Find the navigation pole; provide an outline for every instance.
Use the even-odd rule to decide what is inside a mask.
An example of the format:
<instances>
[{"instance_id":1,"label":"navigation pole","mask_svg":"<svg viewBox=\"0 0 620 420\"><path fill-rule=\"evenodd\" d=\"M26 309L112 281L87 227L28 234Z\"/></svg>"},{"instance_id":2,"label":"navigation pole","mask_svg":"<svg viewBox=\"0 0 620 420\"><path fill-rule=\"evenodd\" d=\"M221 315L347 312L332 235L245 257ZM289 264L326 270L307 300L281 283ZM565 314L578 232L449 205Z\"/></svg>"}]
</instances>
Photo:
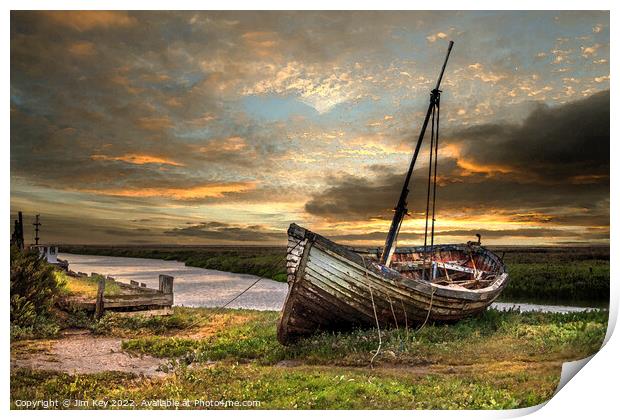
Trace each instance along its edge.
<instances>
[{"instance_id":1,"label":"navigation pole","mask_svg":"<svg viewBox=\"0 0 620 420\"><path fill-rule=\"evenodd\" d=\"M33 224L33 225L35 228L35 238L34 236L35 241L35 245L38 245L39 243L40 238L39 235L39 229L41 225L40 220L40 216L38 213L35 217L35 221Z\"/></svg>"}]
</instances>

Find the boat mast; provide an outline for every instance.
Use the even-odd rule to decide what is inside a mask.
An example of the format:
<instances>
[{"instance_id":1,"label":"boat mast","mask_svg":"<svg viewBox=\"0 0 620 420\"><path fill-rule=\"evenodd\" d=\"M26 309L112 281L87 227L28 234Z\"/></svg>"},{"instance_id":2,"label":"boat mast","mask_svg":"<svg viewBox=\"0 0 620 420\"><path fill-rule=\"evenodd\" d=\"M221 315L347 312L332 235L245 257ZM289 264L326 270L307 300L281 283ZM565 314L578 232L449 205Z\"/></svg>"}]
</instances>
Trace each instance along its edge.
<instances>
[{"instance_id":1,"label":"boat mast","mask_svg":"<svg viewBox=\"0 0 620 420\"><path fill-rule=\"evenodd\" d=\"M395 249L396 241L403 219L408 212L407 205L407 199L409 191L408 187L417 158L423 141L427 126L433 110L438 103L441 91L439 89L444 73L450 53L454 43L450 41L445 59L435 87L431 92L429 105L416 146L405 180L398 202L396 206L394 215L381 257L381 263L386 266L389 266Z\"/></svg>"}]
</instances>

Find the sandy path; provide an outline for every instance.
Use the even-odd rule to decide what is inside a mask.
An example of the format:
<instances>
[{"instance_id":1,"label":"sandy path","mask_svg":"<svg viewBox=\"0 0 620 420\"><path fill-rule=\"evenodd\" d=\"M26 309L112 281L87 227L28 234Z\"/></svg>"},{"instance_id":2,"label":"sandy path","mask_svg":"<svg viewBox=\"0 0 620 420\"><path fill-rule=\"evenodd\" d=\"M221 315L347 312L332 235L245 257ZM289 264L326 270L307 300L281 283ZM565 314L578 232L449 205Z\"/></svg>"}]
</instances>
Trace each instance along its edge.
<instances>
[{"instance_id":1,"label":"sandy path","mask_svg":"<svg viewBox=\"0 0 620 420\"><path fill-rule=\"evenodd\" d=\"M28 368L40 370L52 370L70 373L95 373L109 371L119 371L148 376L162 376L166 374L156 369L166 360L145 355L139 356L133 356L121 350L122 338L108 337L100 337L82 333L66 334L63 338L52 340L30 340L20 341L14 344L11 349L11 369L20 368Z\"/></svg>"},{"instance_id":2,"label":"sandy path","mask_svg":"<svg viewBox=\"0 0 620 420\"><path fill-rule=\"evenodd\" d=\"M167 360L146 355L134 356L121 350L122 339L117 337L104 337L94 336L84 331L65 333L61 339L47 340L30 340L18 341L11 346L11 369L24 368L58 371L74 374L88 374L104 372L117 371L152 377L162 377L167 374L157 368ZM505 361L466 365L435 364L405 365L387 362L379 364L373 368L366 366L308 365L302 360L282 360L275 364L275 368L299 370L334 369L345 369L353 371L382 374L426 376L430 374L452 376L488 373L493 374L504 374L508 372L541 371L552 373L561 371L563 359L533 362Z\"/></svg>"}]
</instances>

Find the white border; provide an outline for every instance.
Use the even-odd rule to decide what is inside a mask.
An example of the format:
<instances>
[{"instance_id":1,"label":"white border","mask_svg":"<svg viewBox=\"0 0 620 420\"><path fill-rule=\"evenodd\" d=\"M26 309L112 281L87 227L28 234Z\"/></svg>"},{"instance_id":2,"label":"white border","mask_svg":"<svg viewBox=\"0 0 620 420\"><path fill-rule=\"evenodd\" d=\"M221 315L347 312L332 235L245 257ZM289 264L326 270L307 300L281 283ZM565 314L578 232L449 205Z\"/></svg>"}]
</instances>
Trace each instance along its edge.
<instances>
[{"instance_id":1,"label":"white border","mask_svg":"<svg viewBox=\"0 0 620 420\"><path fill-rule=\"evenodd\" d=\"M406 418L470 418L474 419L500 418L520 416L533 411L532 418L608 418L610 413L617 412L618 400L617 390L619 369L618 357L620 346L618 339L611 334L616 323L620 294L614 277L617 252L618 233L612 228L611 233L612 279L610 313L610 325L605 346L579 373L576 379L569 381L543 408L537 407L529 409L501 411L366 411L362 412L342 411L333 412L277 411L251 411L247 412L223 411L204 413L199 411L183 412L187 416L201 418L205 416L227 419L248 416L267 419L288 417L309 418L318 414L350 418L355 417L375 418L379 416ZM252 10L289 9L295 6L304 10L360 10L380 8L384 10L403 10L407 9L432 10L611 10L610 39L614 39L616 24L614 5L612 1L538 0L504 1L471 0L466 3L460 1L424 2L396 1L384 0L380 2L317 0L303 4L280 0L266 0L259 2L232 0L224 2L208 2L192 0L176 0L172 2L136 0L85 1L81 0L49 1L24 0L5 2L2 51L6 60L2 68L4 82L2 89L6 101L10 94L10 15L9 10L49 9L160 10L219 10L248 9ZM5 239L2 243L2 267L9 267L8 225L10 210L10 144L9 139L10 113L6 108L2 116L3 139L1 146L3 164L2 189L5 199L2 203L5 216ZM9 410L9 344L7 327L5 331L5 344L2 348L3 369L1 395L2 408ZM10 415L21 418L34 416L47 418L82 417L87 414L81 411L63 412L34 412L12 411ZM118 413L111 415L132 418L163 418L171 416L169 411L153 412L139 411ZM618 194L618 188L612 184L611 191L611 224L618 220L614 205ZM9 282L6 276L0 281L1 295L8 296ZM2 300L5 324L8 328L9 314L8 298ZM611 42L611 73L615 74L615 43ZM611 141L611 160L619 156L617 146ZM112 414L108 412L92 412L87 415L101 418ZM617 125L612 118L611 127L611 139L617 132ZM611 116L615 108L615 95L611 95ZM616 179L617 171L612 165L610 179Z\"/></svg>"}]
</instances>

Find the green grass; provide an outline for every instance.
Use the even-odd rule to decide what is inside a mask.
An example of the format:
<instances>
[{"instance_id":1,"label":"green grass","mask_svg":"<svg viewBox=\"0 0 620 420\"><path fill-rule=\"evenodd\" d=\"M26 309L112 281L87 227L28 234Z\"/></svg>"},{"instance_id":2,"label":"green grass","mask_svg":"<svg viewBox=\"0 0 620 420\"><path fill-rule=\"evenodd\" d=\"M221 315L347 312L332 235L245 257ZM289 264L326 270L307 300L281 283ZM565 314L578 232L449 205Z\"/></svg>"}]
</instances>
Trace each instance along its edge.
<instances>
[{"instance_id":1,"label":"green grass","mask_svg":"<svg viewBox=\"0 0 620 420\"><path fill-rule=\"evenodd\" d=\"M94 320L84 327L90 328L93 333L101 335L124 336L130 337L151 335L166 334L170 335L179 332L195 327L204 323L204 319L201 314L202 310L197 308L174 307L173 315L148 317L144 316L120 316L112 312L106 312L102 318L98 320Z\"/></svg>"},{"instance_id":2,"label":"green grass","mask_svg":"<svg viewBox=\"0 0 620 420\"><path fill-rule=\"evenodd\" d=\"M609 246L559 246L555 247L551 246L541 247L530 246L516 247L499 247L490 246L489 249L504 259L508 265L515 263L548 263L552 262L565 264L566 263L570 264L578 261L591 260L609 261L610 257L610 251Z\"/></svg>"},{"instance_id":3,"label":"green grass","mask_svg":"<svg viewBox=\"0 0 620 420\"><path fill-rule=\"evenodd\" d=\"M523 313L489 310L479 316L461 321L453 325L428 325L419 331L404 328L382 331L382 350L375 360L377 364L395 363L413 365L434 363L471 364L472 360L481 362L544 360L555 360L559 357L580 358L594 353L600 348L607 326L608 311L563 314ZM334 364L344 366L368 366L378 343L376 330L358 330L347 333L320 333L287 347L281 346L276 339L276 322L279 314L272 312L230 310L220 314L201 308L200 315L195 317L191 331L184 334L181 328L172 335L145 335L141 326L134 329L115 325L124 331L124 336L131 337L123 342L123 350L166 358L180 358L185 362L223 360L235 362L254 362L264 365L272 365L284 360L296 360L308 364ZM188 315L179 312L179 320Z\"/></svg>"},{"instance_id":4,"label":"green grass","mask_svg":"<svg viewBox=\"0 0 620 420\"><path fill-rule=\"evenodd\" d=\"M538 299L563 302L593 301L608 302L609 298L610 270L609 261L597 260L581 260L568 263L546 262L508 263L508 270L510 277L510 283L502 293L502 299L521 299L534 297Z\"/></svg>"},{"instance_id":5,"label":"green grass","mask_svg":"<svg viewBox=\"0 0 620 420\"><path fill-rule=\"evenodd\" d=\"M213 256L203 255L190 256L184 261L186 265L208 269L237 273L253 274L262 277L270 278L277 281L286 281L286 269L284 259L285 255L283 250L282 253L261 255L217 255Z\"/></svg>"},{"instance_id":6,"label":"green grass","mask_svg":"<svg viewBox=\"0 0 620 420\"><path fill-rule=\"evenodd\" d=\"M85 277L72 277L61 271L56 271L55 275L59 282L62 282L63 286L63 291L66 295L75 296L83 296L89 298L96 298L99 280L102 276L98 275ZM121 294L121 288L115 281L106 279L105 282L104 296L109 296Z\"/></svg>"},{"instance_id":7,"label":"green grass","mask_svg":"<svg viewBox=\"0 0 620 420\"><path fill-rule=\"evenodd\" d=\"M87 328L96 334L123 338L122 349L138 356L146 354L162 358L163 377L142 377L125 372L108 372L96 374L75 374L17 369L11 371L11 405L17 409L16 400L72 400L133 401L135 408L150 408L141 404L159 399L229 401L261 401L260 408L362 409L366 408L405 409L494 409L526 407L542 403L551 397L559 380L562 362L584 358L599 350L606 331L608 311L565 314L503 312L492 310L450 325L426 325L423 329L403 328L381 331L382 349L369 366L378 345L377 331L373 329L338 333L322 332L285 348L276 341L277 312L175 307L173 315L165 317L124 317L111 313L96 321L81 313L65 313L59 320L59 326ZM550 297L568 299L606 299L609 285L609 259L594 252L543 249L530 252L509 252L505 257L512 280L503 296L510 299ZM233 248L204 250L179 248L183 258L160 250L140 250L138 256L181 260L208 268L265 275L266 266L275 265L279 254L266 248ZM65 293L91 293L96 290L96 279L65 279L61 274ZM11 351L16 353L19 347L16 342ZM117 249L112 252L138 252ZM114 293L107 285L105 293ZM271 272L273 278L283 273Z\"/></svg>"},{"instance_id":8,"label":"green grass","mask_svg":"<svg viewBox=\"0 0 620 420\"><path fill-rule=\"evenodd\" d=\"M223 310L175 307L173 316L148 318L142 317L128 318L110 314L89 326L97 333L124 337L123 349L136 355L147 354L163 358L161 368L167 376L146 378L123 372L78 375L22 369L11 371L11 406L16 409L15 400L66 399L119 401L132 400L137 408L145 408L141 402L161 399L184 400L261 401L260 408L362 409L366 408L405 409L494 409L526 407L541 403L550 398L558 384L562 361L579 359L594 354L600 347L607 328L608 311L561 314L503 312L492 310L452 325L428 325L421 329L395 329L382 331L382 347L371 368L370 361L378 343L376 330L358 330L347 333L321 333L287 347L280 345L275 336L278 313L247 310Z\"/></svg>"},{"instance_id":9,"label":"green grass","mask_svg":"<svg viewBox=\"0 0 620 420\"><path fill-rule=\"evenodd\" d=\"M259 401L261 409L498 409L526 407L545 402L552 394L560 378L557 367L540 372L519 372L508 375L490 376L485 373L470 375L419 375L408 372L381 372L370 370L345 370L341 368L325 367L317 369L300 368L288 369L234 364L188 369L179 369L175 374L162 379L143 379L127 373L111 373L87 375L71 375L60 373L20 370L13 373L11 379L12 408L16 408L14 399L31 400L55 399L60 400L101 400L114 401L125 400L135 408L143 408L144 401L163 400Z\"/></svg>"}]
</instances>

